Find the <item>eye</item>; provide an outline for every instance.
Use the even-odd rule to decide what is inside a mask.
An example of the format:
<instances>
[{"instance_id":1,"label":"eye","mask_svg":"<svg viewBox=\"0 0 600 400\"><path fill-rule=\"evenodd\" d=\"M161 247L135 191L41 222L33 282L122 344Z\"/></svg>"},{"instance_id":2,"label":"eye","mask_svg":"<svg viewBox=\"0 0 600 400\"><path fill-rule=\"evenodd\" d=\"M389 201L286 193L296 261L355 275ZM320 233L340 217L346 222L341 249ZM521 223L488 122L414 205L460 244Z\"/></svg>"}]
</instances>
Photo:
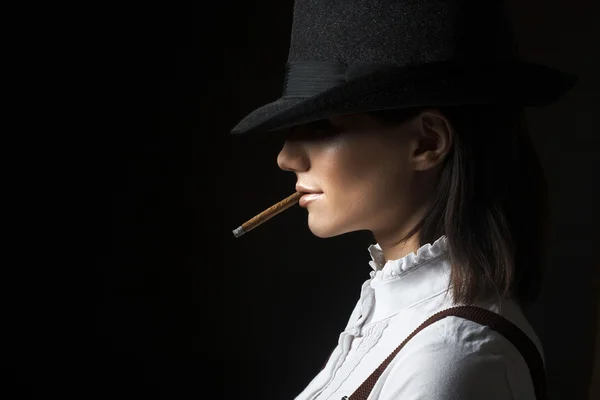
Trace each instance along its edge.
<instances>
[{"instance_id":1,"label":"eye","mask_svg":"<svg viewBox=\"0 0 600 400\"><path fill-rule=\"evenodd\" d=\"M297 128L289 131L286 139L291 140L301 140L310 141L323 140L334 136L340 133L340 130L332 124L328 119L315 121Z\"/></svg>"}]
</instances>

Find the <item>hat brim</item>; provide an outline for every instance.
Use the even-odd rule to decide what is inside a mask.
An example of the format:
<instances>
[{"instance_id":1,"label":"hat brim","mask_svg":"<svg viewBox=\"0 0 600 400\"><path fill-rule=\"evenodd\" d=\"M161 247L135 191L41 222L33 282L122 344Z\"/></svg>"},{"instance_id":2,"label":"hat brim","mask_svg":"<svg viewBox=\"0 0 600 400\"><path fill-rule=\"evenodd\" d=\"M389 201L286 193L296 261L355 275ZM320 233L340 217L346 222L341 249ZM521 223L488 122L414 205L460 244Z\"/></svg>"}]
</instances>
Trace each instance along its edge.
<instances>
[{"instance_id":1,"label":"hat brim","mask_svg":"<svg viewBox=\"0 0 600 400\"><path fill-rule=\"evenodd\" d=\"M426 106L455 106L473 104L503 104L527 107L542 106L551 104L573 87L578 77L549 67L527 62L466 66L451 62L444 62L410 67L392 67L351 80L309 98L281 98L256 109L241 120L230 133L236 135L264 132L270 132L326 118L333 115L364 112L386 109Z\"/></svg>"}]
</instances>

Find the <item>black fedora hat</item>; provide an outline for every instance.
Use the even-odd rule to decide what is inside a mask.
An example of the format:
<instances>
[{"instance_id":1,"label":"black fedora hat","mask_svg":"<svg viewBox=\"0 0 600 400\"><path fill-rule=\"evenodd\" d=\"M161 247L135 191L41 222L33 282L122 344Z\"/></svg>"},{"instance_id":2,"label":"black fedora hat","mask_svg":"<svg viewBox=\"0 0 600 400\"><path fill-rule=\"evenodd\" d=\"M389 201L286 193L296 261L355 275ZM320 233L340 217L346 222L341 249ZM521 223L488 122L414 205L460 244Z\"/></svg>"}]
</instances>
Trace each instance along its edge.
<instances>
[{"instance_id":1,"label":"black fedora hat","mask_svg":"<svg viewBox=\"0 0 600 400\"><path fill-rule=\"evenodd\" d=\"M232 134L272 131L322 119L334 115L398 108L479 104L510 104L524 106L540 106L552 103L574 85L577 77L550 67L529 62L520 58L513 30L502 1L498 0L295 0L293 22L283 93L280 98L253 111L233 127Z\"/></svg>"}]
</instances>

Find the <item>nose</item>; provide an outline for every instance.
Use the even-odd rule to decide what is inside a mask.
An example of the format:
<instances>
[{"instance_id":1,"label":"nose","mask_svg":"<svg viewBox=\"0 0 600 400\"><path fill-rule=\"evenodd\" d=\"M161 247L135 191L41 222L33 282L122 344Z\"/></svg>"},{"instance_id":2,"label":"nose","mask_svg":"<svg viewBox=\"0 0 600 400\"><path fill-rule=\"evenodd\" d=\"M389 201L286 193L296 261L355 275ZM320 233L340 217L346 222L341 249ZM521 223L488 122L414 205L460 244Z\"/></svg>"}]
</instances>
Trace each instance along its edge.
<instances>
[{"instance_id":1,"label":"nose","mask_svg":"<svg viewBox=\"0 0 600 400\"><path fill-rule=\"evenodd\" d=\"M283 147L277 157L277 163L280 169L287 171L298 172L307 170L310 164L308 158L308 154L300 142L294 141L286 140Z\"/></svg>"}]
</instances>

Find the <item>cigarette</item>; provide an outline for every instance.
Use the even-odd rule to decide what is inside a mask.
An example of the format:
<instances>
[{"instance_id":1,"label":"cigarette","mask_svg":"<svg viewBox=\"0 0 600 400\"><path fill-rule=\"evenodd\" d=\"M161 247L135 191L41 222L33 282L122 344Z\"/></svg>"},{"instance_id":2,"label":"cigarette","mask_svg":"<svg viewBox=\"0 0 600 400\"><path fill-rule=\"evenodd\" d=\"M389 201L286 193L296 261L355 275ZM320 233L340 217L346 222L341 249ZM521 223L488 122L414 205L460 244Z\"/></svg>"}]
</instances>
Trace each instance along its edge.
<instances>
[{"instance_id":1,"label":"cigarette","mask_svg":"<svg viewBox=\"0 0 600 400\"><path fill-rule=\"evenodd\" d=\"M234 236L238 238L253 229L265 222L276 215L296 204L304 193L296 192L265 210L244 223L233 231Z\"/></svg>"}]
</instances>

